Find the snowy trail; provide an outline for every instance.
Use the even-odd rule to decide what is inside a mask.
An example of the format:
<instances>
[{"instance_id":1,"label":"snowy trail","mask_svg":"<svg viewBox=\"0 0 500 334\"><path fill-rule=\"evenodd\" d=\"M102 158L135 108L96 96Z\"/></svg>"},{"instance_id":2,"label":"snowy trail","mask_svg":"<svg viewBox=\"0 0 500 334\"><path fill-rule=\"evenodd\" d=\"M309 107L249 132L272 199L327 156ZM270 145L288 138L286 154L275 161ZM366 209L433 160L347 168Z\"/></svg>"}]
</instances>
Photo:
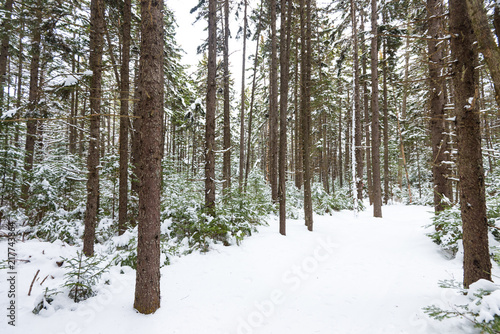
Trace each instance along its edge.
<instances>
[{"instance_id":1,"label":"snowy trail","mask_svg":"<svg viewBox=\"0 0 500 334\"><path fill-rule=\"evenodd\" d=\"M17 333L140 333L219 334L239 333L334 334L447 333L437 329L436 324L423 315L421 308L432 304L446 303L451 297L445 296L437 284L439 280L455 278L460 281L462 276L461 259L446 260L426 235L423 226L430 222L430 208L414 206L393 205L383 207L384 219L371 218L371 207L355 218L352 212L339 212L329 216L315 216L314 232L308 232L300 220L288 221L286 237L280 236L276 220L272 220L269 226L260 228L260 232L243 241L242 245L229 247L217 246L207 254L195 254L175 259L171 265L162 269L162 307L153 315L146 316L137 314L132 308L136 273L129 269L122 275L116 272L108 293L44 316L34 316L31 312L34 300L30 297L22 300ZM25 297L36 266L25 266L20 275L25 280L19 283L20 294Z\"/></svg>"}]
</instances>

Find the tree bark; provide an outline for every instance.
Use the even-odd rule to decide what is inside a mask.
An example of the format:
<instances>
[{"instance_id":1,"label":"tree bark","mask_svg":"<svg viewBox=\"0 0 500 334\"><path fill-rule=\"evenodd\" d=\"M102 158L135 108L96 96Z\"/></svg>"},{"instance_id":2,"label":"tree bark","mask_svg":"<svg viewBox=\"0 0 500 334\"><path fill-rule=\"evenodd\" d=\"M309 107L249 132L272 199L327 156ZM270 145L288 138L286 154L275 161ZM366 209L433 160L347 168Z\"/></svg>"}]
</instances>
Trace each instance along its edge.
<instances>
[{"instance_id":1,"label":"tree bark","mask_svg":"<svg viewBox=\"0 0 500 334\"><path fill-rule=\"evenodd\" d=\"M372 92L371 108L372 112L372 158L373 180L373 213L374 217L382 217L382 200L381 187L380 164L380 139L379 116L379 107L378 98L379 94L378 81L378 69L377 34L377 0L371 0L371 30L372 34L371 47L371 70Z\"/></svg>"},{"instance_id":2,"label":"tree bark","mask_svg":"<svg viewBox=\"0 0 500 334\"><path fill-rule=\"evenodd\" d=\"M278 98L278 81L277 74L278 70L277 51L276 15L276 0L270 0L270 14L271 36L271 53L270 86L270 99L269 122L269 177L271 186L272 198L273 202L278 202L278 175L277 171L278 167Z\"/></svg>"},{"instance_id":3,"label":"tree bark","mask_svg":"<svg viewBox=\"0 0 500 334\"><path fill-rule=\"evenodd\" d=\"M102 76L102 58L104 42L104 17L105 5L103 0L91 0L91 7L90 30L90 67L93 73L90 85L90 133L87 164L88 171L87 188L87 199L85 217L84 244L83 251L86 256L93 256L94 252L95 230L99 206L99 180L100 140L100 122L101 98L102 94L101 90Z\"/></svg>"},{"instance_id":4,"label":"tree bark","mask_svg":"<svg viewBox=\"0 0 500 334\"><path fill-rule=\"evenodd\" d=\"M223 112L224 116L223 139L223 180L222 184L224 190L231 188L231 139L230 116L230 109L229 70L229 0L224 0L224 50L223 54L224 72L224 95Z\"/></svg>"},{"instance_id":5,"label":"tree bark","mask_svg":"<svg viewBox=\"0 0 500 334\"><path fill-rule=\"evenodd\" d=\"M389 181L390 177L389 166L389 138L388 134L389 130L388 115L388 93L387 82L388 78L387 57L387 50L386 41L384 38L382 47L383 61L382 68L383 74L383 135L384 157L384 180L383 203L388 205L390 194ZM385 15L384 13L384 20L383 24L386 24Z\"/></svg>"},{"instance_id":6,"label":"tree bark","mask_svg":"<svg viewBox=\"0 0 500 334\"><path fill-rule=\"evenodd\" d=\"M279 212L280 226L279 230L281 235L286 235L286 177L287 155L287 123L289 76L289 57L291 21L291 10L292 12L290 1L285 0L281 0L281 19L280 42L280 66L281 70L280 75L280 138L279 161L279 190L278 194L279 200Z\"/></svg>"},{"instance_id":7,"label":"tree bark","mask_svg":"<svg viewBox=\"0 0 500 334\"><path fill-rule=\"evenodd\" d=\"M448 171L447 165L443 163L446 159L445 153L448 149L448 139L445 133L445 98L444 86L445 82L443 72L444 68L443 59L443 53L444 43L438 41L443 35L443 26L442 22L443 10L443 5L442 0L427 0L427 5L428 33L431 38L427 42L428 46L429 68L430 121L432 153L432 167L434 190L434 209L436 214L442 211L446 208L446 198L449 194L447 177Z\"/></svg>"},{"instance_id":8,"label":"tree bark","mask_svg":"<svg viewBox=\"0 0 500 334\"><path fill-rule=\"evenodd\" d=\"M302 125L303 155L304 179L304 208L305 224L310 232L313 228L312 201L311 186L311 180L312 178L310 157L311 153L311 140L310 136L311 126L310 94L311 76L311 0L301 0L300 4L301 6L301 64L301 103Z\"/></svg>"},{"instance_id":9,"label":"tree bark","mask_svg":"<svg viewBox=\"0 0 500 334\"><path fill-rule=\"evenodd\" d=\"M471 23L473 29L479 46L479 51L482 53L490 71L489 71L494 85L495 93L495 99L499 107L500 105L500 50L495 41L489 25L489 22L485 8L482 0L466 0L467 8Z\"/></svg>"},{"instance_id":10,"label":"tree bark","mask_svg":"<svg viewBox=\"0 0 500 334\"><path fill-rule=\"evenodd\" d=\"M367 187L370 204L371 206L373 203L373 198L372 194L373 190L372 179L371 156L370 122L371 118L370 119L369 100L369 95L367 81L367 64L365 51L366 49L365 45L364 32L364 10L361 10L361 19L360 28L363 33L361 36L361 49L362 59L361 57L363 79L362 83L363 91L363 100L365 136L365 144L366 150L365 154L366 160Z\"/></svg>"},{"instance_id":11,"label":"tree bark","mask_svg":"<svg viewBox=\"0 0 500 334\"><path fill-rule=\"evenodd\" d=\"M239 169L239 173L238 177L239 185L239 191L241 192L243 188L243 182L245 159L245 151L244 147L245 141L245 105L246 101L245 92L246 61L246 53L247 31L248 20L247 19L247 13L248 1L244 0L244 15L243 38L242 65L241 84L241 100L240 123L240 146Z\"/></svg>"},{"instance_id":12,"label":"tree bark","mask_svg":"<svg viewBox=\"0 0 500 334\"><path fill-rule=\"evenodd\" d=\"M13 0L6 0L3 9L5 14L5 18L2 22L1 32L2 30L0 53L0 107L4 106L4 87L7 80L7 62L9 55L9 44L12 27L11 19L12 13L13 4Z\"/></svg>"},{"instance_id":13,"label":"tree bark","mask_svg":"<svg viewBox=\"0 0 500 334\"><path fill-rule=\"evenodd\" d=\"M134 309L143 314L154 313L160 306L160 224L161 164L163 149L163 106L164 76L163 1L159 0L141 0L141 41L139 73L139 112L141 119L141 128L139 133L140 151L139 178L140 182L139 193L137 264Z\"/></svg>"},{"instance_id":14,"label":"tree bark","mask_svg":"<svg viewBox=\"0 0 500 334\"><path fill-rule=\"evenodd\" d=\"M458 173L460 181L460 202L463 227L464 271L464 287L467 288L473 283L480 279L486 279L491 281L491 266L488 243L488 230L486 212L484 175L482 157L480 119L479 106L478 77L475 68L477 64L477 55L474 49L474 37L470 18L467 12L466 3L460 0L449 0L450 17L451 49L454 60L452 66L455 91L455 108L457 119Z\"/></svg>"},{"instance_id":15,"label":"tree bark","mask_svg":"<svg viewBox=\"0 0 500 334\"><path fill-rule=\"evenodd\" d=\"M208 27L208 65L207 84L206 107L205 157L205 204L208 214L215 215L215 154L214 150L215 140L215 123L216 101L216 43L217 39L216 22L216 0L209 0Z\"/></svg>"},{"instance_id":16,"label":"tree bark","mask_svg":"<svg viewBox=\"0 0 500 334\"><path fill-rule=\"evenodd\" d=\"M129 97L130 81L129 64L130 60L131 26L131 0L125 0L123 9L122 38L123 41L120 79L120 123L119 136L120 140L119 145L119 209L118 230L119 236L125 232L128 218L128 148L129 140L128 135L129 121Z\"/></svg>"}]
</instances>

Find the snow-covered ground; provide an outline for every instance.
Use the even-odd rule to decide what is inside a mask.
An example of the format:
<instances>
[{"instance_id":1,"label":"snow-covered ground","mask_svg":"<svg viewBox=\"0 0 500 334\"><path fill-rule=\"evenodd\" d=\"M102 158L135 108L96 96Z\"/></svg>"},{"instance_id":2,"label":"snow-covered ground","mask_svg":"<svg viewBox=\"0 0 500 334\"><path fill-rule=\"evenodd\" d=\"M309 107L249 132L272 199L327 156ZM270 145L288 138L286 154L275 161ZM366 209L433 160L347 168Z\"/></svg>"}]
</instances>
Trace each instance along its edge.
<instances>
[{"instance_id":1,"label":"snow-covered ground","mask_svg":"<svg viewBox=\"0 0 500 334\"><path fill-rule=\"evenodd\" d=\"M137 314L133 308L135 272L128 267L114 268L102 279L98 295L75 305L67 298L57 298L54 307L35 315L31 312L47 286L59 287L65 270L55 264L62 257L73 257L77 251L74 247L33 241L16 244L19 259L29 259L30 263L18 263L18 296L17 327L7 326L7 293L6 270L2 270L0 286L0 311L0 333L117 333L242 334L257 333L296 334L405 333L467 333L471 329L452 322L440 323L428 318L421 308L433 304L445 307L460 297L451 290L438 288L438 281L448 279L462 280L462 258L460 254L454 260L448 260L425 234L428 230L422 226L430 224L430 207L392 205L383 207L384 219L371 218L371 207L354 218L353 212L338 212L330 216L315 216L313 233L307 231L302 220L288 220L286 237L278 235L278 222L273 218L268 226L259 228L260 232L244 240L240 246L215 246L210 252L203 254L197 253L173 259L171 265L163 268L161 282L162 306L154 315ZM40 279L33 285L31 296L26 296L38 268ZM0 243L1 254L5 259L7 244L5 240ZM40 281L48 275L46 281L40 286ZM495 265L495 274L500 272Z\"/></svg>"}]
</instances>

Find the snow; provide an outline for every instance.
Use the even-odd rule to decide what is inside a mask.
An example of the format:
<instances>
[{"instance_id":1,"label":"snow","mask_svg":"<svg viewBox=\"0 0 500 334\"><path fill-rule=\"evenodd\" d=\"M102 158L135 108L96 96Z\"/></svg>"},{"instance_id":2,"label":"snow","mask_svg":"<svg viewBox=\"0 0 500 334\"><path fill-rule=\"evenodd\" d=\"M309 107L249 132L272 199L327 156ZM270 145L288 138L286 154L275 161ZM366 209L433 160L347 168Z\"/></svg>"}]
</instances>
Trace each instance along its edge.
<instances>
[{"instance_id":1,"label":"snow","mask_svg":"<svg viewBox=\"0 0 500 334\"><path fill-rule=\"evenodd\" d=\"M439 288L438 281L446 279L462 280L462 254L449 261L425 234L431 231L422 226L430 225L431 207L392 205L383 207L384 218L373 218L371 207L358 213L358 217L347 211L337 212L330 216L314 216L314 232L308 232L302 220L287 220L287 237L279 235L277 217L270 219L269 226L259 228L259 232L244 240L240 246L215 245L208 253L196 253L171 259L171 265L162 268L161 286L162 306L154 315L140 315L133 309L135 271L127 267L112 267L98 285L98 295L76 304L67 297L58 295L51 308L35 316L31 311L41 299L45 287L61 286L64 271L55 264L62 257L74 257L77 249L59 242L49 243L32 240L15 244L19 259L30 259L29 263L18 262L18 327L7 326L5 315L0 319L0 331L10 333L141 333L215 334L284 333L290 334L329 333L347 334L352 333L461 333L471 328L462 326L450 331L448 325L428 318L421 309L432 304L447 307L461 297L452 290ZM493 291L480 310L485 318L499 312L500 291L490 282L477 282L473 289ZM0 309L7 310L6 281L3 269L0 284ZM41 278L50 275L42 287L38 281L34 284L31 296L26 296L37 269ZM125 244L132 234L114 238L115 244ZM0 244L1 258L6 258L7 244L3 239Z\"/></svg>"}]
</instances>

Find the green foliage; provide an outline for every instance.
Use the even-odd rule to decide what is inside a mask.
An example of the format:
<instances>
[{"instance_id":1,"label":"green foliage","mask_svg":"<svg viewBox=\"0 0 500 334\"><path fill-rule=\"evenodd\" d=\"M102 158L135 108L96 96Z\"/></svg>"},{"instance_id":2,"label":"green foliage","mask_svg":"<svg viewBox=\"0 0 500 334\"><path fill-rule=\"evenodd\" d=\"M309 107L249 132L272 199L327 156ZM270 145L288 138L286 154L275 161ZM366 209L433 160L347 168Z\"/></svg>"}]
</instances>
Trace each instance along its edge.
<instances>
[{"instance_id":1,"label":"green foliage","mask_svg":"<svg viewBox=\"0 0 500 334\"><path fill-rule=\"evenodd\" d=\"M434 227L434 231L427 234L436 244L440 245L443 250L450 253L453 258L458 251L459 247L458 243L462 238L462 223L460 210L457 204L444 210L437 215L433 216L432 220L433 220L432 224L426 227Z\"/></svg>"},{"instance_id":2,"label":"green foliage","mask_svg":"<svg viewBox=\"0 0 500 334\"><path fill-rule=\"evenodd\" d=\"M321 184L315 183L312 187L312 195L313 209L316 213L321 215L326 213L330 213L333 211L350 210L354 210L354 201L352 193L349 189L345 187L337 190L331 194L327 193ZM364 211L364 206L362 202L358 200L358 204L357 211Z\"/></svg>"},{"instance_id":3,"label":"green foliage","mask_svg":"<svg viewBox=\"0 0 500 334\"><path fill-rule=\"evenodd\" d=\"M37 224L33 226L31 232L28 237L30 239L39 239L50 242L60 240L71 245L78 244L83 235L83 226L82 222L85 210L83 206L69 212L63 209L58 209L60 210L46 212L41 221Z\"/></svg>"},{"instance_id":4,"label":"green foliage","mask_svg":"<svg viewBox=\"0 0 500 334\"><path fill-rule=\"evenodd\" d=\"M103 265L103 264L107 257L95 255L91 257L87 257L81 252L77 252L77 257L68 259L63 257L67 271L65 274L65 282L62 287L69 289L68 296L76 302L79 302L95 295L94 287L98 282L101 276L106 272L107 272L113 261Z\"/></svg>"}]
</instances>

